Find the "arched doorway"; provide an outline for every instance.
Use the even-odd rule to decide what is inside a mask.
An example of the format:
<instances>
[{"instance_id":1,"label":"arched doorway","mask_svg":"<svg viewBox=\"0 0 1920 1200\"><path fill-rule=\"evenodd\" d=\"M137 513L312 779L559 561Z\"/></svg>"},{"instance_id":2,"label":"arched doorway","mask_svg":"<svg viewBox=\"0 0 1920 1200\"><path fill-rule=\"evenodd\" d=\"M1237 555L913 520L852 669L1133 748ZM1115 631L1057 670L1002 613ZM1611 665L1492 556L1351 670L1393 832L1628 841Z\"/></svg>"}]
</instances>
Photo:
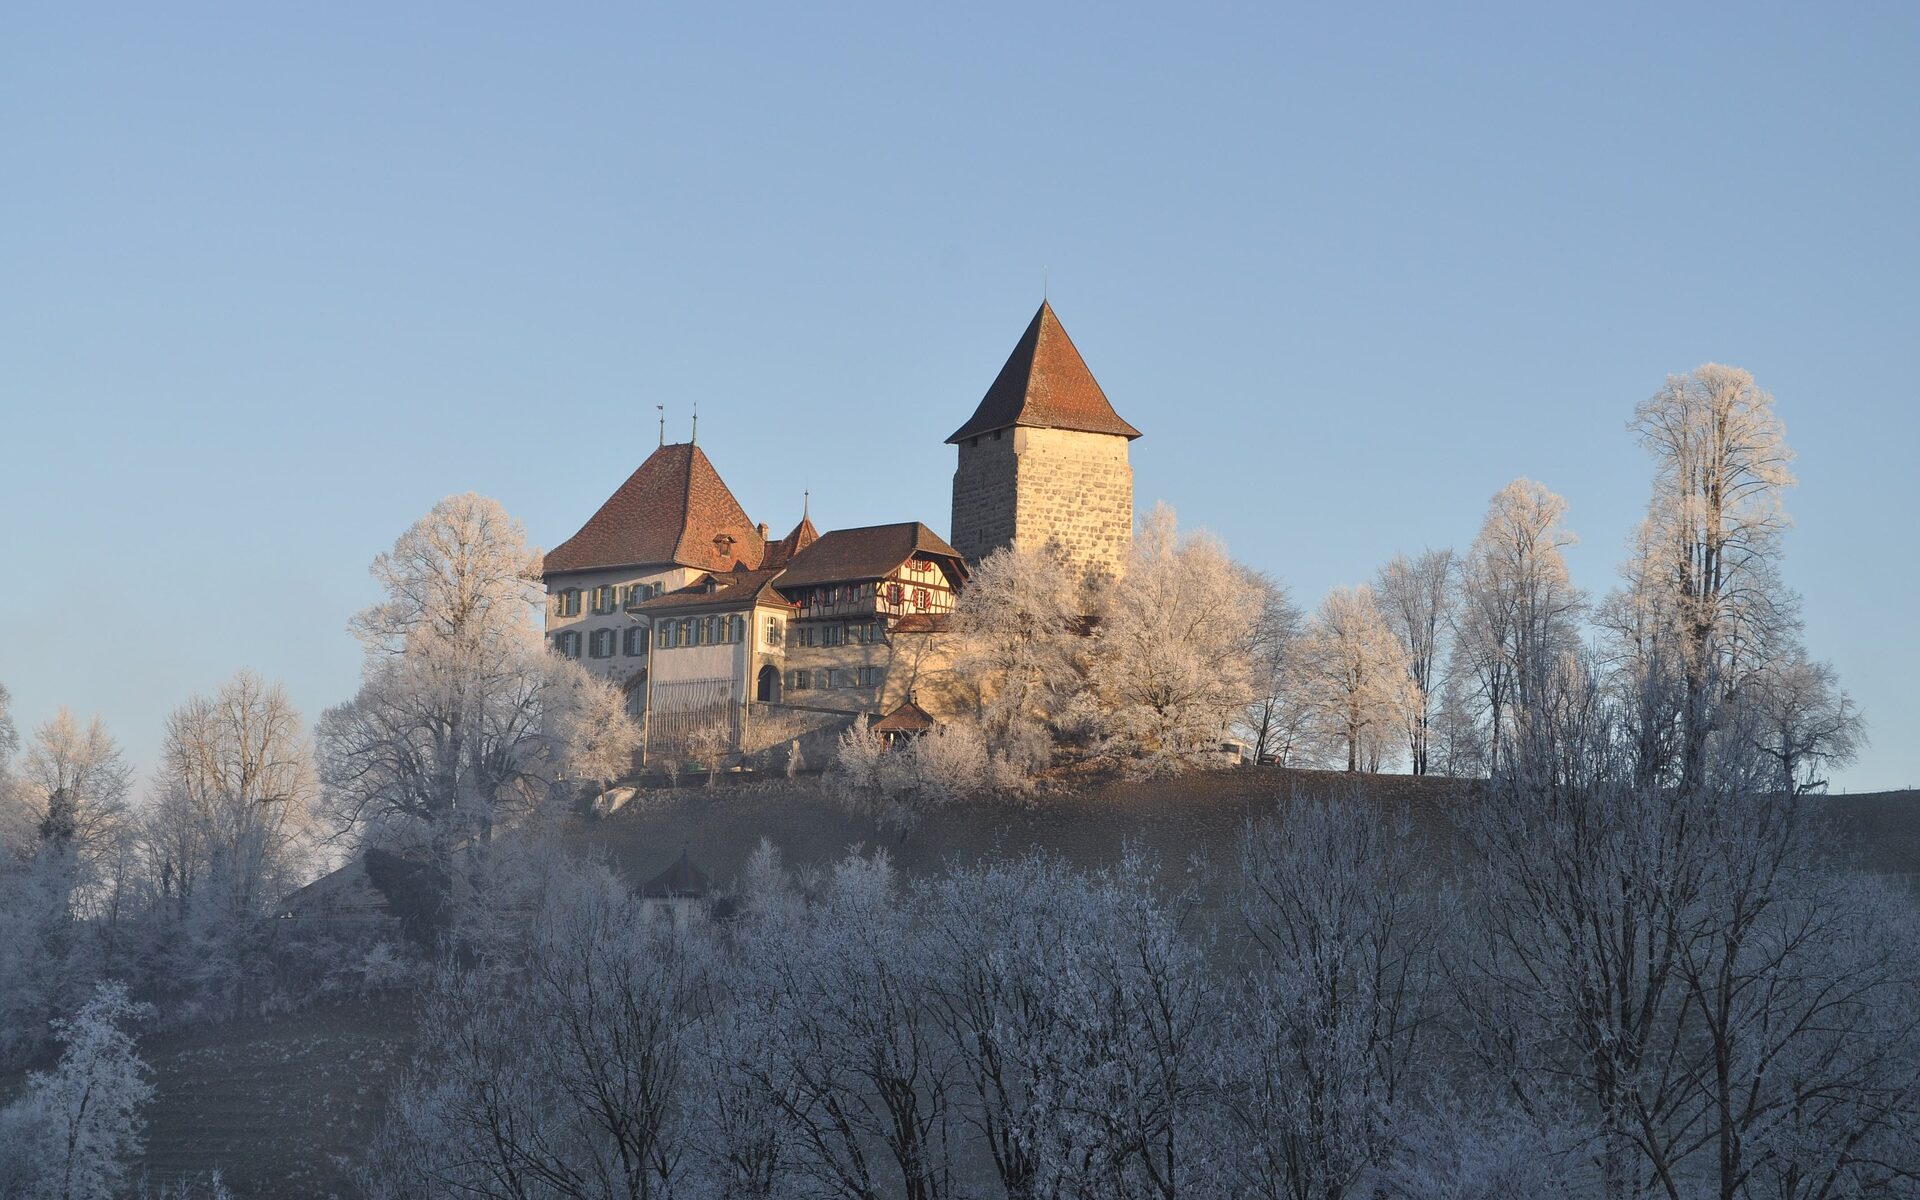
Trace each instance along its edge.
<instances>
[{"instance_id":1,"label":"arched doorway","mask_svg":"<svg viewBox=\"0 0 1920 1200\"><path fill-rule=\"evenodd\" d=\"M780 700L781 679L779 670L769 663L759 671L756 692L756 701L773 703Z\"/></svg>"}]
</instances>

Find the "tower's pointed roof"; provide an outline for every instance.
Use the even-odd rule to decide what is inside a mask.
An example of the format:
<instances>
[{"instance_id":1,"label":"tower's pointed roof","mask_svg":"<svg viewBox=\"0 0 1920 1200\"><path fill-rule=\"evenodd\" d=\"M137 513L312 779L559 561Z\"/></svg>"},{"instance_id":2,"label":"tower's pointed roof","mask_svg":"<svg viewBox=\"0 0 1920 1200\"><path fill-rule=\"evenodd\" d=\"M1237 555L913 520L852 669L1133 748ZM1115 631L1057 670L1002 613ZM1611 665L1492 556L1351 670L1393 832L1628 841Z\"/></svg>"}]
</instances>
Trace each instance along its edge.
<instances>
[{"instance_id":1,"label":"tower's pointed roof","mask_svg":"<svg viewBox=\"0 0 1920 1200\"><path fill-rule=\"evenodd\" d=\"M1048 303L1044 301L970 419L946 440L951 445L977 435L1015 425L1075 430L1138 438L1140 432L1118 416Z\"/></svg>"},{"instance_id":2,"label":"tower's pointed roof","mask_svg":"<svg viewBox=\"0 0 1920 1200\"><path fill-rule=\"evenodd\" d=\"M799 524L785 537L767 545L762 567L784 567L798 554L813 544L820 535L808 516L804 515Z\"/></svg>"},{"instance_id":3,"label":"tower's pointed roof","mask_svg":"<svg viewBox=\"0 0 1920 1200\"><path fill-rule=\"evenodd\" d=\"M651 565L678 565L713 571L728 571L739 565L757 568L764 553L764 541L705 454L693 443L660 445L572 537L545 555L545 575L604 568Z\"/></svg>"}]
</instances>

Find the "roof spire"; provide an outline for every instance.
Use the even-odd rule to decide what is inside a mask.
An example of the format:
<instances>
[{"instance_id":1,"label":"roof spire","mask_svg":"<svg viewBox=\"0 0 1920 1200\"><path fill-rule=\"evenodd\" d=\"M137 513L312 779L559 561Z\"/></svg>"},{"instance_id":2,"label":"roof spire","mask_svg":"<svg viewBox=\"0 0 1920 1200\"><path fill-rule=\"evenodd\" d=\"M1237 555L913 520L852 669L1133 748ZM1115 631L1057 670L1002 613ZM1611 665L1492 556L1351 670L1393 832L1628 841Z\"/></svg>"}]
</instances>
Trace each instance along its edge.
<instances>
[{"instance_id":1,"label":"roof spire","mask_svg":"<svg viewBox=\"0 0 1920 1200\"><path fill-rule=\"evenodd\" d=\"M810 489L803 491L803 521L809 518L810 512Z\"/></svg>"},{"instance_id":2,"label":"roof spire","mask_svg":"<svg viewBox=\"0 0 1920 1200\"><path fill-rule=\"evenodd\" d=\"M690 439L690 444L697 445L698 407L696 401L692 407L692 429Z\"/></svg>"},{"instance_id":3,"label":"roof spire","mask_svg":"<svg viewBox=\"0 0 1920 1200\"><path fill-rule=\"evenodd\" d=\"M665 443L664 439L665 435L664 429L665 425L664 410L664 404L654 406L659 414L659 446L664 447Z\"/></svg>"}]
</instances>

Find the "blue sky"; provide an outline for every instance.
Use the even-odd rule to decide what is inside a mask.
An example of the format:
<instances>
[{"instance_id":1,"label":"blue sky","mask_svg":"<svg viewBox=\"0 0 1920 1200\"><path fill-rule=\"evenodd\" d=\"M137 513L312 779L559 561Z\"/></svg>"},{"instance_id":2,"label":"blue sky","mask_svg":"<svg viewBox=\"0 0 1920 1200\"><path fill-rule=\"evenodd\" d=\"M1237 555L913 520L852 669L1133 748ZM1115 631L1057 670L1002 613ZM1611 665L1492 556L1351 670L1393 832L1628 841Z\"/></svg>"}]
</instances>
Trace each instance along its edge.
<instances>
[{"instance_id":1,"label":"blue sky","mask_svg":"<svg viewBox=\"0 0 1920 1200\"><path fill-rule=\"evenodd\" d=\"M755 519L790 526L808 488L822 527L916 518L946 531L953 452L941 440L966 417L1047 290L1120 413L1147 434L1133 446L1138 501L1165 499L1313 603L1332 585L1364 580L1394 551L1470 542L1491 493L1524 473L1569 499L1577 582L1597 595L1610 587L1651 475L1625 424L1666 375L1712 359L1747 366L1774 395L1800 459L1785 574L1803 595L1811 651L1834 662L1871 721L1872 747L1837 782L1856 789L1920 785L1915 350L1920 324L1920 6L1389 6L864 6L102 5L12 5L0 22L0 668L24 730L62 705L102 714L145 771L168 708L246 665L285 681L309 718L353 691L359 658L343 624L372 594L366 563L441 495L471 489L498 496L545 546L566 538L655 444L655 403L679 437L697 400L702 443Z\"/></svg>"}]
</instances>

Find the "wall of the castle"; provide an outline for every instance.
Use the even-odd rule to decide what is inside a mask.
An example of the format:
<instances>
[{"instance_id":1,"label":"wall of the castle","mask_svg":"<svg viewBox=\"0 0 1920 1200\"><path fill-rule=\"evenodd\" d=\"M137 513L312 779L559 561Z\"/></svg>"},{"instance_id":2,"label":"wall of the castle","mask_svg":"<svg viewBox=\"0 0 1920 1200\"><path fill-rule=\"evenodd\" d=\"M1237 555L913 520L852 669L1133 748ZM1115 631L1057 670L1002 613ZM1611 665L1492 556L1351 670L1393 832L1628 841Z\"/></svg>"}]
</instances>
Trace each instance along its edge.
<instances>
[{"instance_id":1,"label":"wall of the castle","mask_svg":"<svg viewBox=\"0 0 1920 1200\"><path fill-rule=\"evenodd\" d=\"M551 642L554 635L571 630L580 633L580 662L593 675L623 684L647 663L647 655L625 655L625 631L634 625L634 619L623 609L628 586L645 583L664 593L687 586L703 572L682 566L664 566L576 572L549 577L546 581L545 628ZM609 657L592 658L586 650L594 630L605 628L615 630L615 652ZM594 612L593 594L602 585L617 587L617 602L612 612ZM569 588L580 591L579 613L572 617L561 615L561 594Z\"/></svg>"},{"instance_id":2,"label":"wall of the castle","mask_svg":"<svg viewBox=\"0 0 1920 1200\"><path fill-rule=\"evenodd\" d=\"M1008 544L1037 547L1056 540L1075 563L1090 569L1116 572L1123 567L1130 548L1133 517L1132 475L1125 437L1068 430L1016 427L961 443L953 487L952 544L972 562Z\"/></svg>"}]
</instances>

